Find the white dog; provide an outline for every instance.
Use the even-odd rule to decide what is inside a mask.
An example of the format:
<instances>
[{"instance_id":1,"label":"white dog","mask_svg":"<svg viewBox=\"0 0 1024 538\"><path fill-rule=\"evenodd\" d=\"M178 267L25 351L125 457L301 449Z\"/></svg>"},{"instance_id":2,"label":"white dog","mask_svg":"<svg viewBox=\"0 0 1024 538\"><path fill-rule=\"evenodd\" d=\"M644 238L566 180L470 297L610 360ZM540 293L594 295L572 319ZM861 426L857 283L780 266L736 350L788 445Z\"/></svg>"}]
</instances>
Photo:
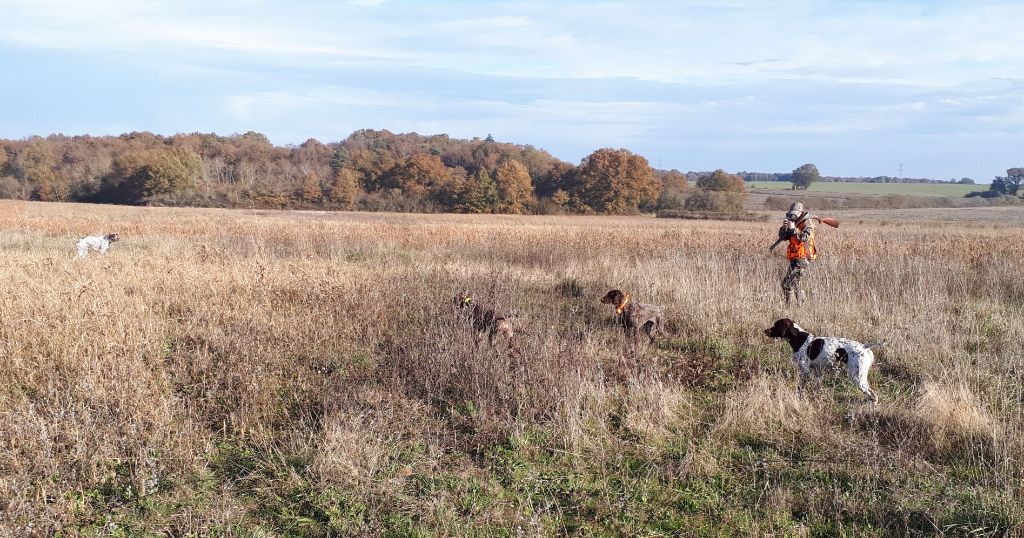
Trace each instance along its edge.
<instances>
[{"instance_id":1,"label":"white dog","mask_svg":"<svg viewBox=\"0 0 1024 538\"><path fill-rule=\"evenodd\" d=\"M77 254L78 258L84 258L90 249L97 251L101 254L105 255L111 244L118 241L120 237L115 233L102 236L88 236L81 239L77 242Z\"/></svg>"}]
</instances>

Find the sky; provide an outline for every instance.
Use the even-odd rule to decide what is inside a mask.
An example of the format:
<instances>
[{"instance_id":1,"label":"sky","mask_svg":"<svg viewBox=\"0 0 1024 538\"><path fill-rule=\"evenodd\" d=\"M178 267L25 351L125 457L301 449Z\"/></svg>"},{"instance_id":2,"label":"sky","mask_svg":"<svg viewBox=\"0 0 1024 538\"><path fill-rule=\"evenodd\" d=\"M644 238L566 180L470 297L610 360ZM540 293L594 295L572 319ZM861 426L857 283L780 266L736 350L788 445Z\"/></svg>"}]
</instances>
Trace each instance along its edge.
<instances>
[{"instance_id":1,"label":"sky","mask_svg":"<svg viewBox=\"0 0 1024 538\"><path fill-rule=\"evenodd\" d=\"M55 133L105 135L134 131L239 133L258 130L276 144L298 144L310 138L332 143L361 128L483 138L534 145L574 164L598 147L625 147L663 169L785 172L811 161L827 176L970 177L985 183L1024 161L1024 1L867 0L519 1L448 0L444 1L357 0L324 2L297 0L0 0L0 139Z\"/></svg>"}]
</instances>

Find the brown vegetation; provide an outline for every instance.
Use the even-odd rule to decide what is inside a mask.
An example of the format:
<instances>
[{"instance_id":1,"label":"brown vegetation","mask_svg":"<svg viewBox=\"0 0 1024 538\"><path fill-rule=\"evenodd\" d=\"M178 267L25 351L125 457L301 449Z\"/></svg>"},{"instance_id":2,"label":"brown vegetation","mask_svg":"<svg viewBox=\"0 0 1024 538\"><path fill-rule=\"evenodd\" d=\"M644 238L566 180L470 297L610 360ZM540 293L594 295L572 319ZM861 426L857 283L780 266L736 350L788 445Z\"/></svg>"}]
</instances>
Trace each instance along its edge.
<instances>
[{"instance_id":1,"label":"brown vegetation","mask_svg":"<svg viewBox=\"0 0 1024 538\"><path fill-rule=\"evenodd\" d=\"M784 314L777 286L785 261L766 252L774 225L620 217L548 217L239 211L0 202L0 252L5 290L0 313L0 534L336 535L603 534L873 535L1021 532L1024 422L1021 406L1024 285L1018 271L1024 255L1020 215L997 211L990 224L947 223L942 212L891 220L882 238L872 215L818 233L822 252L807 281L812 299L799 318L808 330L867 341L886 338L871 379L883 402L872 407L839 375L799 393L788 347L763 337L764 324ZM598 298L618 286L666 307L668 337L651 346L626 339ZM452 310L451 298L462 289L518 314L516 336L521 355L477 345L474 328ZM114 231L122 237L107 256L73 260L75 238ZM986 219L989 209L959 216Z\"/></svg>"},{"instance_id":2,"label":"brown vegetation","mask_svg":"<svg viewBox=\"0 0 1024 538\"><path fill-rule=\"evenodd\" d=\"M274 146L265 136L254 132L229 136L199 133L160 136L149 133L130 133L115 137L66 136L32 137L22 141L0 140L0 198L148 205L226 207L358 209L376 211L487 213L590 213L631 214L663 207L681 207L687 178L677 171L655 173L644 158L623 149L600 149L583 159L578 168L531 146L496 142L492 139L457 140L444 135L395 134L387 131L359 130L340 142L327 144L311 139L298 146Z\"/></svg>"}]
</instances>

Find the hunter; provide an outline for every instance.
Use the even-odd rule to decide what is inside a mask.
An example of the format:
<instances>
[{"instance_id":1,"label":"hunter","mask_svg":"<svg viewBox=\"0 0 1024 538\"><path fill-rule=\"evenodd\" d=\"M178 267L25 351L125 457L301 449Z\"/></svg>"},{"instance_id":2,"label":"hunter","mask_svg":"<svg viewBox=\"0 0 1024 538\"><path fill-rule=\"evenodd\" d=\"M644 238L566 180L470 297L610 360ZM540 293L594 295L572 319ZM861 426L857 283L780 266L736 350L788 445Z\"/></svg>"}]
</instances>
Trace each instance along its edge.
<instances>
[{"instance_id":1,"label":"hunter","mask_svg":"<svg viewBox=\"0 0 1024 538\"><path fill-rule=\"evenodd\" d=\"M817 254L814 242L815 238L815 221L820 219L805 210L802 202L795 202L790 207L779 236L781 241L784 237L788 240L787 251L787 258L789 262L789 268L781 283L787 307L793 298L800 304L805 300L806 296L800 288L800 283L805 271L809 268L810 262L816 258Z\"/></svg>"}]
</instances>

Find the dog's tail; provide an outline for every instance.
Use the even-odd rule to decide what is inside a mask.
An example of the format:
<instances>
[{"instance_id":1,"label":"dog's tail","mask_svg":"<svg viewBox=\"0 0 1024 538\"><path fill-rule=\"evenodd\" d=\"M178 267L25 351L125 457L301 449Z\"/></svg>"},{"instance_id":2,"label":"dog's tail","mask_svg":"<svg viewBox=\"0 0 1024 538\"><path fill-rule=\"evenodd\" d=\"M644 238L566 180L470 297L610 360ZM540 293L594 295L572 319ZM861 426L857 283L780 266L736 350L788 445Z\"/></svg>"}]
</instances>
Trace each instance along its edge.
<instances>
[{"instance_id":1,"label":"dog's tail","mask_svg":"<svg viewBox=\"0 0 1024 538\"><path fill-rule=\"evenodd\" d=\"M882 340L877 342L869 343L864 346L867 349L874 349L872 348L882 347L886 345L886 341Z\"/></svg>"}]
</instances>

